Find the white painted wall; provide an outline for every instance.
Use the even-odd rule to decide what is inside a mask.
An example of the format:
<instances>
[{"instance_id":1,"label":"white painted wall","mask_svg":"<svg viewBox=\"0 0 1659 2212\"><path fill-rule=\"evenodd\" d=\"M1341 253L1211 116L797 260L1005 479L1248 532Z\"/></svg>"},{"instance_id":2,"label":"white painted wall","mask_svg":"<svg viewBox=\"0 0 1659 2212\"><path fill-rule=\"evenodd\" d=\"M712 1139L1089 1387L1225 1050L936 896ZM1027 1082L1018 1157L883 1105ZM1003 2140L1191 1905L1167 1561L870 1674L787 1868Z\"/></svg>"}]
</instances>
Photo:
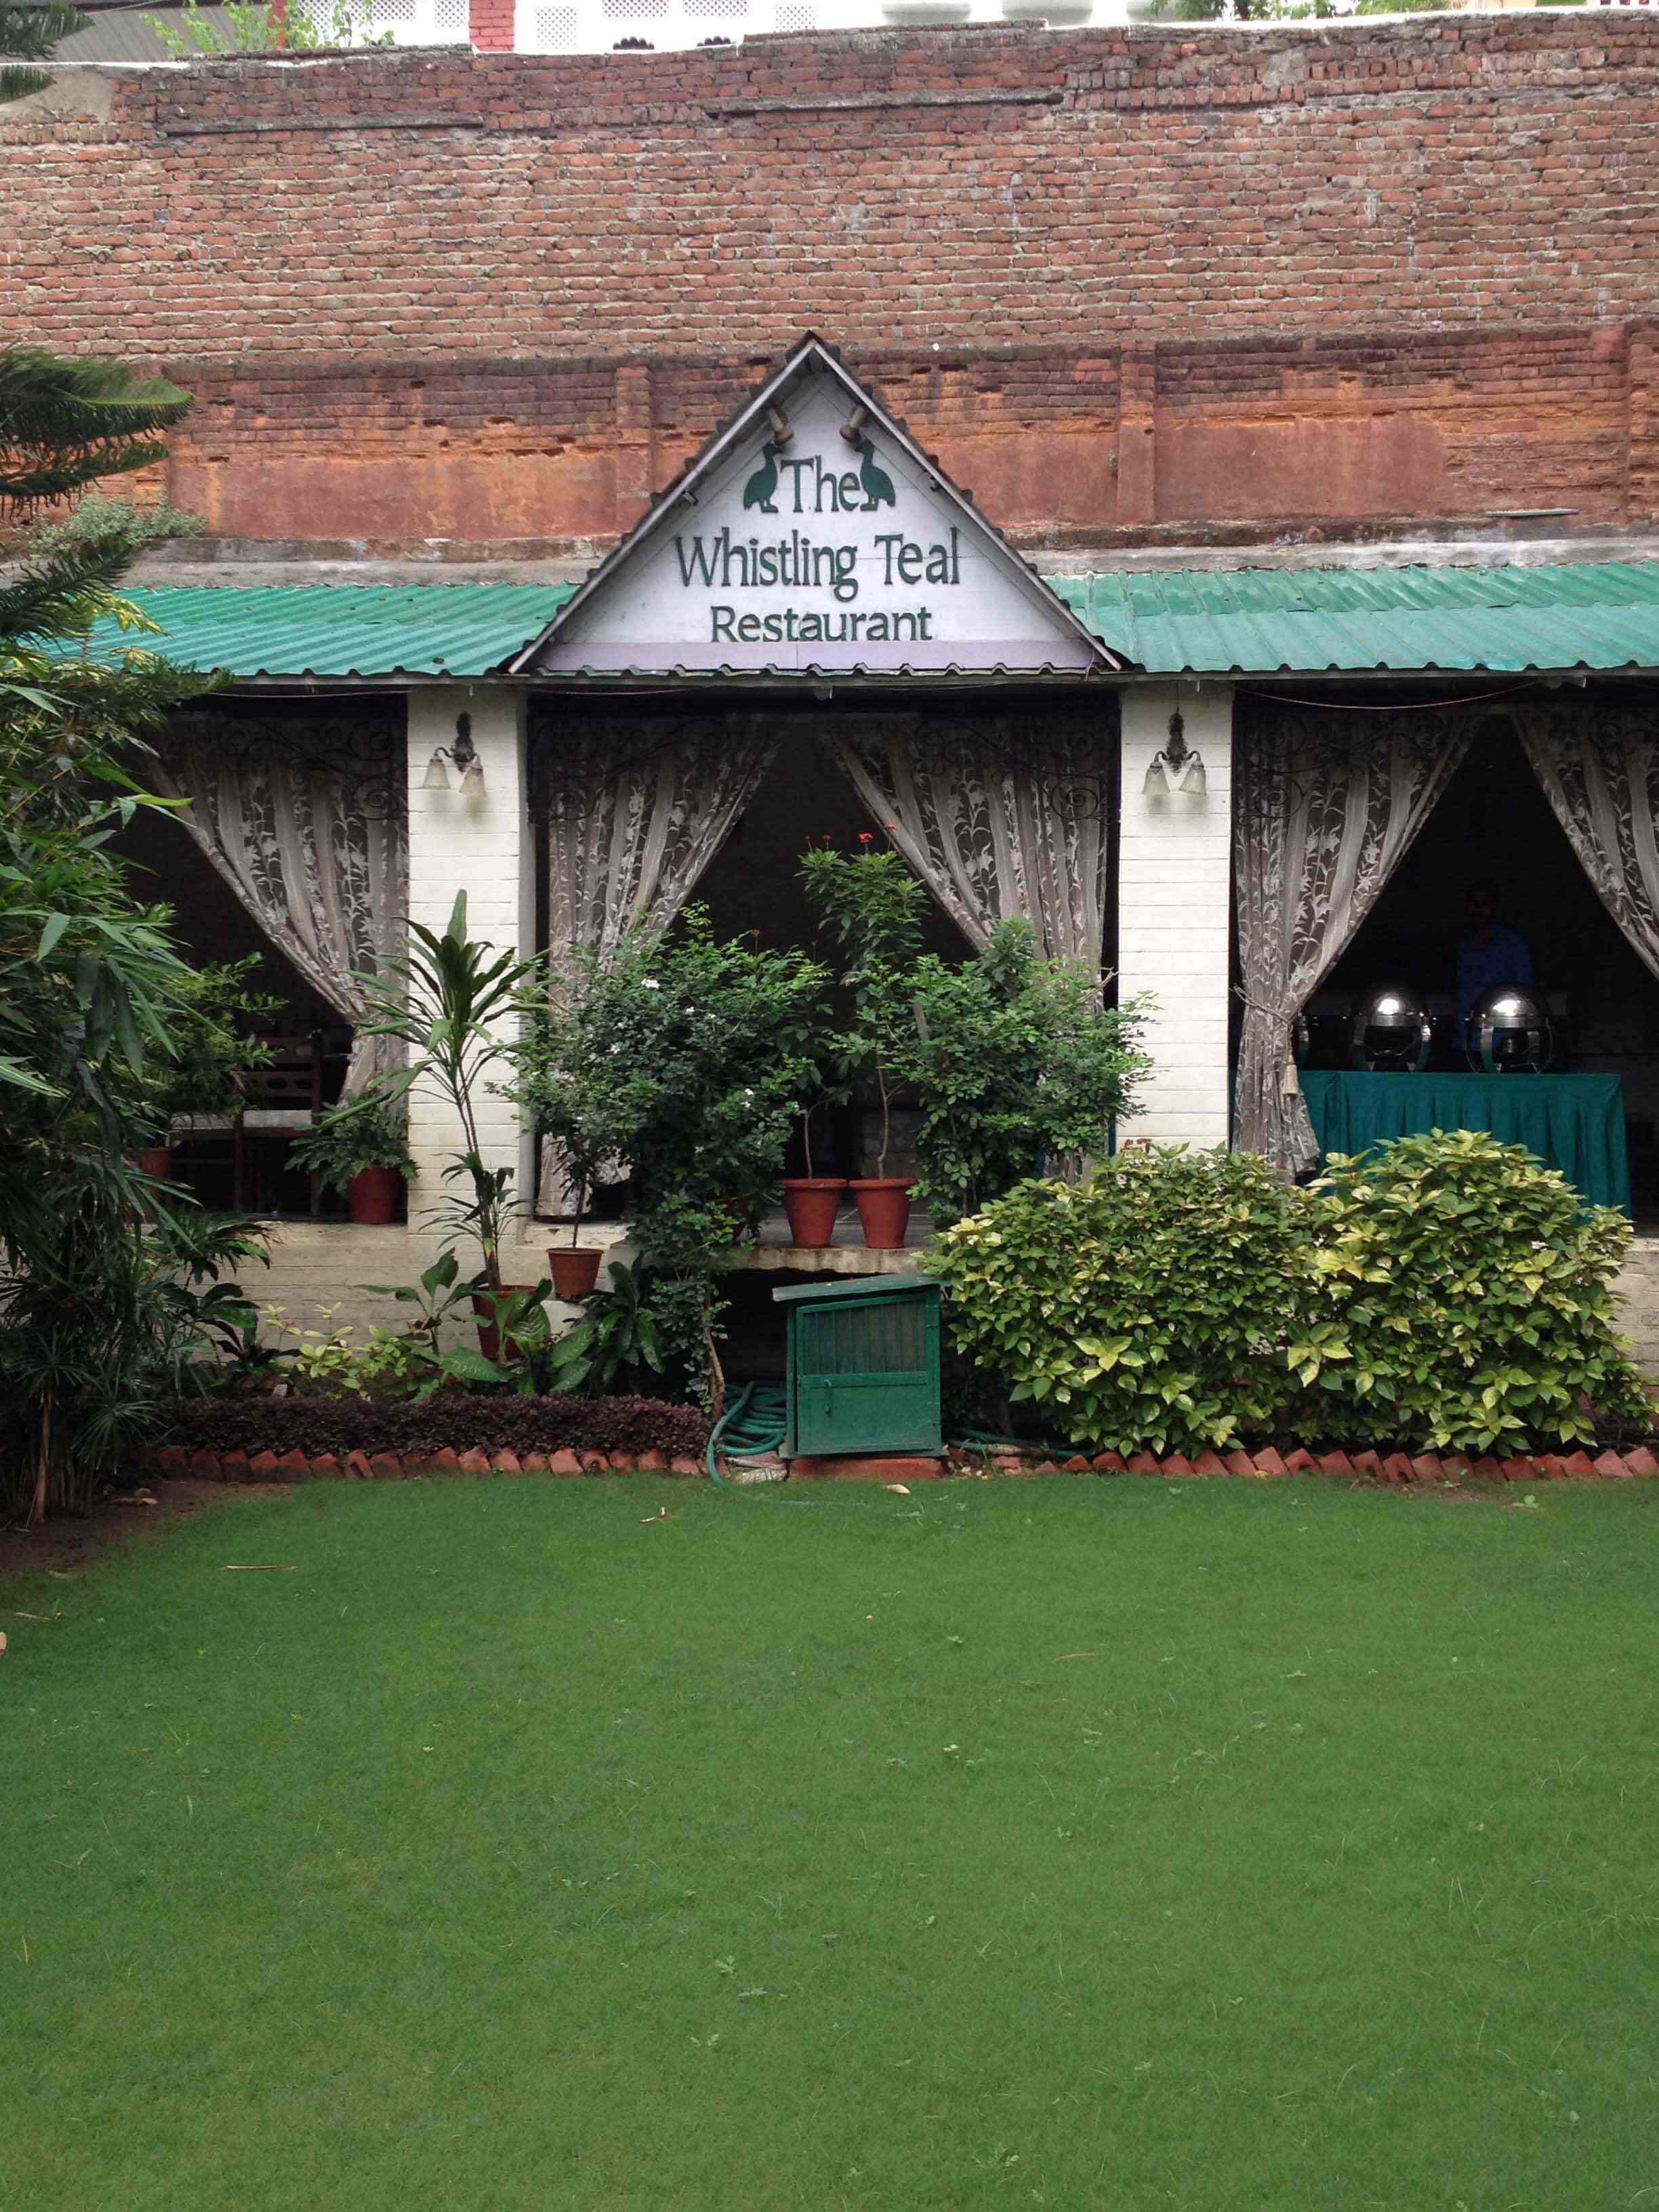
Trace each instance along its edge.
<instances>
[{"instance_id":1,"label":"white painted wall","mask_svg":"<svg viewBox=\"0 0 1659 2212\"><path fill-rule=\"evenodd\" d=\"M1144 1109L1121 1134L1203 1147L1226 1144L1229 1121L1228 1056L1232 694L1231 686L1127 686L1122 692L1121 791L1119 884L1119 962L1121 998L1149 992L1159 1003L1146 1038L1155 1065L1142 1093ZM1170 717L1178 710L1184 718L1186 741L1201 754L1206 774L1206 793L1148 796L1143 784L1152 757L1168 742Z\"/></svg>"},{"instance_id":2,"label":"white painted wall","mask_svg":"<svg viewBox=\"0 0 1659 2212\"><path fill-rule=\"evenodd\" d=\"M521 692L481 684L470 690L418 690L410 696L408 713L410 914L413 920L441 934L459 890L466 890L469 934L501 950L526 953L533 949L534 880L532 832L526 812L525 704ZM422 1085L410 1099L410 1148L419 1170L409 1198L413 1224L445 1194L438 1176L445 1156L458 1147L460 1127L446 1102ZM531 1200L530 1141L521 1136L516 1116L505 1101L487 1097L480 1113L480 1139L491 1164L513 1166L521 1201ZM457 715L465 711L471 716L471 734L483 770L484 789L477 797L462 794L452 769L449 790L426 788L423 779L434 749L454 745Z\"/></svg>"}]
</instances>

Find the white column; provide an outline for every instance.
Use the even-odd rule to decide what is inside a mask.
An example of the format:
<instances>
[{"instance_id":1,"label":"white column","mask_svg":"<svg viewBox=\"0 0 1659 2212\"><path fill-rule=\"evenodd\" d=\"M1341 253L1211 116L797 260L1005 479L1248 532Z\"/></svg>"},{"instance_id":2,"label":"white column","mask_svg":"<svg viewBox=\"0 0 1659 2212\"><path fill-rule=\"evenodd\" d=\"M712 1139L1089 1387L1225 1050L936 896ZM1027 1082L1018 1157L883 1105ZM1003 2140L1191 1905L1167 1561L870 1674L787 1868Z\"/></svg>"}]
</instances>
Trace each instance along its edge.
<instances>
[{"instance_id":1,"label":"white column","mask_svg":"<svg viewBox=\"0 0 1659 2212\"><path fill-rule=\"evenodd\" d=\"M1225 1145L1229 1131L1229 1033L1232 692L1231 685L1126 687L1122 690L1118 942L1121 1000L1150 993L1158 1002L1145 1037L1154 1066L1140 1093L1144 1110L1120 1129L1122 1137L1206 1147ZM1151 795L1145 790L1146 772L1154 755L1170 741L1170 720L1180 712L1186 739L1203 757L1206 792Z\"/></svg>"},{"instance_id":2,"label":"white column","mask_svg":"<svg viewBox=\"0 0 1659 2212\"><path fill-rule=\"evenodd\" d=\"M439 935L446 929L458 891L466 891L468 935L501 951L526 954L533 948L534 907L533 851L526 812L525 701L522 691L483 684L413 691L408 702L410 915ZM419 1170L409 1204L413 1224L451 1188L440 1181L441 1165L462 1142L459 1122L446 1102L424 1085L410 1098L410 1149ZM532 1204L530 1141L522 1136L514 1111L505 1101L486 1095L479 1109L480 1141L490 1165L514 1167L521 1206ZM423 780L434 750L455 744L457 716L470 714L471 733L484 776L481 793L463 794L452 766L448 789L427 787Z\"/></svg>"}]
</instances>

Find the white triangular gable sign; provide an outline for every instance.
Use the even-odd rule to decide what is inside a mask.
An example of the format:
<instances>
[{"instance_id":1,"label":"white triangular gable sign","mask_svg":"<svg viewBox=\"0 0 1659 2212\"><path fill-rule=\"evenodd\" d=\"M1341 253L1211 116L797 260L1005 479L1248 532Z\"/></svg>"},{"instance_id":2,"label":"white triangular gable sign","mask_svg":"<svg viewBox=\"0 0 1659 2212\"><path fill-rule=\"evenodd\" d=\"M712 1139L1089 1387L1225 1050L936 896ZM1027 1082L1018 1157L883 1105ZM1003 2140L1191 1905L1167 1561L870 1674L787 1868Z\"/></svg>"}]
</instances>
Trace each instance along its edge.
<instances>
[{"instance_id":1,"label":"white triangular gable sign","mask_svg":"<svg viewBox=\"0 0 1659 2212\"><path fill-rule=\"evenodd\" d=\"M809 337L564 607L546 631L511 665L516 672L675 675L1080 672L1119 664L817 339Z\"/></svg>"}]
</instances>

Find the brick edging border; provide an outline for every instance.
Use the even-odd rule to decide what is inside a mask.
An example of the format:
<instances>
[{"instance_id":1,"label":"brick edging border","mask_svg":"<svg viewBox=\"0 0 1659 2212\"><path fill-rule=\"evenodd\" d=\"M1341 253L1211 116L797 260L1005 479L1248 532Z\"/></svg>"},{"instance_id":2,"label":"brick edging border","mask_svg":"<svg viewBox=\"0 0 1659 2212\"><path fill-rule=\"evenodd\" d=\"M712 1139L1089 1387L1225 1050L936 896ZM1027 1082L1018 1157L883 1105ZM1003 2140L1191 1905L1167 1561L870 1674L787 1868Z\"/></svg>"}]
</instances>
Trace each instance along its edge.
<instances>
[{"instance_id":1,"label":"brick edging border","mask_svg":"<svg viewBox=\"0 0 1659 2212\"><path fill-rule=\"evenodd\" d=\"M1383 1485L1644 1479L1659 1478L1659 1457L1643 1445L1622 1455L1611 1450L1506 1457L1335 1451L1316 1454L1297 1447L1282 1454L1273 1447L1196 1455L1109 1452L1065 1459L1010 1451L953 1452L939 1466L941 1473L1020 1478L1054 1474L1265 1479L1310 1474ZM550 1452L442 1449L433 1453L322 1454L191 1450L173 1445L148 1453L145 1464L158 1476L236 1482L289 1482L315 1480L399 1480L428 1475L545 1474L566 1478L611 1473L657 1473L695 1479L705 1474L704 1462L690 1455L562 1449ZM871 1480L895 1472L874 1459L866 1462Z\"/></svg>"},{"instance_id":2,"label":"brick edging border","mask_svg":"<svg viewBox=\"0 0 1659 2212\"><path fill-rule=\"evenodd\" d=\"M148 1464L161 1477L240 1482L289 1482L312 1480L397 1480L433 1474L549 1474L562 1477L613 1472L663 1473L688 1477L704 1474L703 1462L687 1455L667 1455L653 1449L640 1452L558 1449L517 1454L506 1449L487 1453L476 1448L459 1452L446 1448L430 1453L355 1452L308 1455L294 1449L279 1455L268 1450L250 1455L236 1449L222 1454L166 1446L149 1454Z\"/></svg>"},{"instance_id":3,"label":"brick edging border","mask_svg":"<svg viewBox=\"0 0 1659 2212\"><path fill-rule=\"evenodd\" d=\"M1282 1453L1271 1447L1196 1455L1110 1452L1061 1460L991 1451L981 1459L954 1455L955 1464L1014 1475L1060 1473L1212 1478L1227 1476L1261 1479L1312 1474L1389 1486L1473 1480L1515 1482L1659 1478L1659 1459L1644 1445L1622 1455L1606 1449L1594 1457L1581 1449L1566 1455L1549 1454L1499 1458L1454 1453L1419 1455L1337 1450L1317 1454L1298 1447Z\"/></svg>"}]
</instances>

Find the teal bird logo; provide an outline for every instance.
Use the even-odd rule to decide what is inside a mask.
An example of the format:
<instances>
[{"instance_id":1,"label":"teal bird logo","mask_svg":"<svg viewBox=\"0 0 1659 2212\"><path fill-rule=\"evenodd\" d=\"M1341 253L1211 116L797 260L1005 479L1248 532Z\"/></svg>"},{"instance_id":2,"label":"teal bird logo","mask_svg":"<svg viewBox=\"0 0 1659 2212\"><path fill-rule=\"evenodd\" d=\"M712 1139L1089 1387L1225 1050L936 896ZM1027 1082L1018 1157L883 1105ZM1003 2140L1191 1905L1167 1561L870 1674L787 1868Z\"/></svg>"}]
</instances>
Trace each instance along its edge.
<instances>
[{"instance_id":1,"label":"teal bird logo","mask_svg":"<svg viewBox=\"0 0 1659 2212\"><path fill-rule=\"evenodd\" d=\"M744 487L742 501L744 510L757 508L763 513L769 514L777 513L774 497L778 483L777 458L780 447L769 439L763 447L763 465L750 475Z\"/></svg>"},{"instance_id":2,"label":"teal bird logo","mask_svg":"<svg viewBox=\"0 0 1659 2212\"><path fill-rule=\"evenodd\" d=\"M859 480L866 495L865 512L874 512L882 505L896 506L896 492L892 479L877 465L873 447L869 438L860 436L856 446L863 459Z\"/></svg>"}]
</instances>

